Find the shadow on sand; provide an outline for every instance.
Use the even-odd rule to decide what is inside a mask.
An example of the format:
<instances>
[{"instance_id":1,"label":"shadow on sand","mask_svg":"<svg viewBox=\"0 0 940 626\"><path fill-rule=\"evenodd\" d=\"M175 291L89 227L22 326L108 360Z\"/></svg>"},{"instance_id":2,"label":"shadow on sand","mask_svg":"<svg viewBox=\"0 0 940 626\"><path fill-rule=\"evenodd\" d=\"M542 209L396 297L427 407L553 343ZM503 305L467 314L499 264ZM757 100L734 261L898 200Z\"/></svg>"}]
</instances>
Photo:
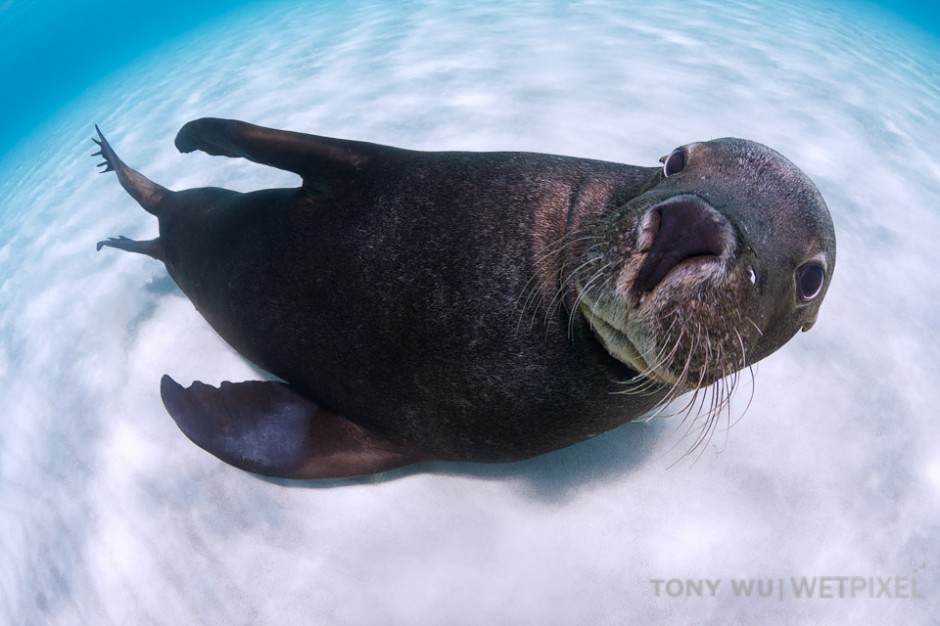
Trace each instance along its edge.
<instances>
[{"instance_id":1,"label":"shadow on sand","mask_svg":"<svg viewBox=\"0 0 940 626\"><path fill-rule=\"evenodd\" d=\"M662 449L654 447L664 439L668 439L673 427L668 424L668 420L655 419L649 422L637 422L629 423L591 439L548 454L512 463L433 462L416 465L375 475L341 480L295 481L258 476L262 480L287 487L317 489L382 483L421 474L470 478L493 481L508 481L522 486L524 492L534 499L548 502L563 501L576 495L578 491L593 484L613 481L642 467L651 457L662 453Z\"/></svg>"}]
</instances>

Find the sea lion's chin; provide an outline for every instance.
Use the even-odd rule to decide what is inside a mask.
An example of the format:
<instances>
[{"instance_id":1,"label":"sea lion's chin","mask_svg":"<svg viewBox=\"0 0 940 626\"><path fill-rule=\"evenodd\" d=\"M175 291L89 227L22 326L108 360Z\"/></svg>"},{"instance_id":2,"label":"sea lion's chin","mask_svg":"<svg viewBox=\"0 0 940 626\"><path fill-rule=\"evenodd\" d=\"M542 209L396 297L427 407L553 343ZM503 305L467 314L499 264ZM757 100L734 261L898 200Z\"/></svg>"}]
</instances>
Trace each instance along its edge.
<instances>
[{"instance_id":1,"label":"sea lion's chin","mask_svg":"<svg viewBox=\"0 0 940 626\"><path fill-rule=\"evenodd\" d=\"M596 337L611 356L637 372L637 378L683 391L693 390L710 385L739 369L746 363L745 346L752 342L753 326L744 323L739 310L743 302L738 281L725 262L696 259L666 276L652 291L639 297L630 292L601 294L597 300L583 296L581 311L589 323Z\"/></svg>"},{"instance_id":2,"label":"sea lion's chin","mask_svg":"<svg viewBox=\"0 0 940 626\"><path fill-rule=\"evenodd\" d=\"M603 311L596 311L587 304L583 304L582 310L596 337L612 357L636 371L639 377L643 377L661 384L672 386L678 382L678 378L654 363L649 362L643 358L643 354L629 334L625 327L606 320Z\"/></svg>"},{"instance_id":3,"label":"sea lion's chin","mask_svg":"<svg viewBox=\"0 0 940 626\"><path fill-rule=\"evenodd\" d=\"M637 372L638 378L643 378L653 382L672 387L682 386L681 372L673 372L667 363L645 358L646 354L655 353L655 342L636 324L629 325L625 316L620 323L613 322L609 311L594 309L589 304L582 304L582 311L589 323L596 337L611 356Z\"/></svg>"}]
</instances>

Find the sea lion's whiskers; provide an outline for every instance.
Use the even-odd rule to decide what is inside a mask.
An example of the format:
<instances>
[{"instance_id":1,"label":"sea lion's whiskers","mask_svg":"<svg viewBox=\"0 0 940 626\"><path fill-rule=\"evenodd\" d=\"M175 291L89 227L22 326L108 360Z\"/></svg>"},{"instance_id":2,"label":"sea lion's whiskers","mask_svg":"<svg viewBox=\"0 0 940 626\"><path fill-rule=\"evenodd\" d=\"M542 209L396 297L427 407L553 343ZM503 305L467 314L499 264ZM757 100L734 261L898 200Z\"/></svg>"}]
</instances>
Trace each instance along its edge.
<instances>
[{"instance_id":1,"label":"sea lion's whiskers","mask_svg":"<svg viewBox=\"0 0 940 626\"><path fill-rule=\"evenodd\" d=\"M591 241L597 241L603 239L598 235L583 234L588 231L579 231L570 236L563 236L544 252L533 260L533 274L523 286L517 299L515 309L520 311L516 329L519 333L526 310L532 312L529 328L531 329L535 322L537 316L536 314L544 300L543 286L542 282L544 278L540 273L545 262L553 257L561 256L566 249L580 243L585 243ZM564 271L563 267L564 259L559 262L560 273ZM560 283L558 290L563 291L566 287Z\"/></svg>"},{"instance_id":2,"label":"sea lion's whiskers","mask_svg":"<svg viewBox=\"0 0 940 626\"><path fill-rule=\"evenodd\" d=\"M720 430L724 433L724 441L717 451L722 451L728 443L729 428L719 429L719 425L722 415L726 415L729 425L731 417L731 404L730 399L736 384L736 373L726 374L727 370L722 366L723 375L710 388L712 397L707 426L709 432L706 443L711 443L716 433Z\"/></svg>"},{"instance_id":3,"label":"sea lion's whiskers","mask_svg":"<svg viewBox=\"0 0 940 626\"><path fill-rule=\"evenodd\" d=\"M672 450L695 431L695 440L682 456L669 466L674 466L681 458L686 457L699 450L694 462L700 457L705 448L704 444L711 440L718 417L718 410L722 403L723 394L720 390L724 376L711 385L705 385L708 368L703 366L699 372L699 377L694 386L691 397L677 413L684 415L669 437L674 442L668 450ZM708 356L706 362L710 361L713 354L717 357L717 365L721 363L720 344L713 348L710 335L698 324L694 339L683 372L683 378L689 375L693 354L700 350ZM681 430L682 434L676 437ZM695 429L697 423L699 428Z\"/></svg>"},{"instance_id":4,"label":"sea lion's whiskers","mask_svg":"<svg viewBox=\"0 0 940 626\"><path fill-rule=\"evenodd\" d=\"M682 344L682 341L686 333L685 329L680 327L680 331L679 335L673 343L671 349L667 354L666 350L669 343L663 342L658 354L653 359L647 358L645 354L641 355L648 365L642 374L648 377L653 375L656 370L663 369L668 369ZM679 317L674 314L668 327L662 332L662 336L669 337L679 321Z\"/></svg>"},{"instance_id":5,"label":"sea lion's whiskers","mask_svg":"<svg viewBox=\"0 0 940 626\"><path fill-rule=\"evenodd\" d=\"M733 373L729 375L721 344L718 343L713 365L721 370L721 375L707 390L710 397L710 404L699 434L688 453L699 448L699 453L696 459L701 457L707 444L712 440L722 413L727 410L728 418L730 423L730 399L735 384L735 377ZM707 368L703 368L703 375Z\"/></svg>"},{"instance_id":6,"label":"sea lion's whiskers","mask_svg":"<svg viewBox=\"0 0 940 626\"><path fill-rule=\"evenodd\" d=\"M570 246L585 240L599 239L599 235L587 235L583 237L581 235L587 232L586 230L565 234L557 239L531 261L532 265L537 269L542 267L544 263L553 257L557 257ZM527 286L532 282L541 278L537 273L524 285Z\"/></svg>"},{"instance_id":7,"label":"sea lion's whiskers","mask_svg":"<svg viewBox=\"0 0 940 626\"><path fill-rule=\"evenodd\" d=\"M597 262L595 259L589 259L571 271L566 273L563 271L560 283L554 296L545 309L545 320L546 324L557 315L558 309L563 303L565 298L568 294L573 281L577 278L578 272L584 268ZM612 265L612 262L608 262L593 274L591 280L593 281L599 274ZM576 304L569 313L573 315L578 311ZM582 296L581 293L577 293L578 302Z\"/></svg>"},{"instance_id":8,"label":"sea lion's whiskers","mask_svg":"<svg viewBox=\"0 0 940 626\"><path fill-rule=\"evenodd\" d=\"M736 328L732 329L741 352L734 350L730 354L722 347L726 344L713 342L709 333L698 325L696 337L696 346L701 345L701 350L705 353L704 365L701 369L699 379L691 398L680 411L685 413L680 423L673 432L673 436L686 424L687 428L670 449L693 433L694 425L699 424L694 440L682 457L686 457L697 451L693 464L701 457L707 445L720 430L726 438L722 448L726 445L731 427L743 417L743 413L735 419L732 413L732 400L739 384L741 372L747 368L752 380L751 398L753 398L753 386L754 376L753 367L747 364L747 354L743 338ZM710 385L703 385L708 372L717 367L722 374ZM724 416L726 424L724 428L717 427Z\"/></svg>"},{"instance_id":9,"label":"sea lion's whiskers","mask_svg":"<svg viewBox=\"0 0 940 626\"><path fill-rule=\"evenodd\" d=\"M686 391L685 384L688 377L693 351L690 351L682 370L679 376L654 409L654 411L646 420L650 420L662 415L666 408ZM676 347L680 344L685 331L682 327L679 338L676 341ZM676 429L680 428L686 417L676 426L673 432L675 435ZM699 390L693 389L693 401ZM692 337L693 344L698 339ZM670 414L672 417L680 412Z\"/></svg>"},{"instance_id":10,"label":"sea lion's whiskers","mask_svg":"<svg viewBox=\"0 0 940 626\"><path fill-rule=\"evenodd\" d=\"M673 361L685 334L685 329L680 327L680 334L673 343L670 352L666 353L669 344L663 343L657 357L650 360L644 359L648 364L646 368L631 379L618 382L628 387L613 393L628 395L643 395L658 390L664 386L655 376L656 370L663 368L668 369L667 365ZM662 401L663 406L668 404L679 394L673 395L676 389L674 384L668 395ZM678 318L673 316L672 322L662 336L668 337L676 325ZM638 378L641 382L637 383Z\"/></svg>"},{"instance_id":11,"label":"sea lion's whiskers","mask_svg":"<svg viewBox=\"0 0 940 626\"><path fill-rule=\"evenodd\" d=\"M577 296L572 306L572 309L569 313L568 329L567 332L569 338L572 337L574 323L581 304L589 293L595 281L602 277L604 272L613 264L608 263L597 269L593 275L582 288L578 290Z\"/></svg>"},{"instance_id":12,"label":"sea lion's whiskers","mask_svg":"<svg viewBox=\"0 0 940 626\"><path fill-rule=\"evenodd\" d=\"M756 331L759 337L763 337L763 333L759 326L752 320L749 317L745 317L744 320L745 321L755 328ZM742 347L743 349L743 344Z\"/></svg>"},{"instance_id":13,"label":"sea lion's whiskers","mask_svg":"<svg viewBox=\"0 0 940 626\"><path fill-rule=\"evenodd\" d=\"M740 358L740 362L735 368L733 375L736 381L735 389L742 372L746 369L749 374L751 379L750 392L748 400L740 414L734 421L730 421L730 413L731 393L728 398L729 408L729 422L728 427L729 429L742 419L747 412L753 400L756 386L756 380L753 366L748 362L747 353L743 339L740 333L735 328L735 332L741 349ZM736 390L732 388L732 393Z\"/></svg>"}]
</instances>

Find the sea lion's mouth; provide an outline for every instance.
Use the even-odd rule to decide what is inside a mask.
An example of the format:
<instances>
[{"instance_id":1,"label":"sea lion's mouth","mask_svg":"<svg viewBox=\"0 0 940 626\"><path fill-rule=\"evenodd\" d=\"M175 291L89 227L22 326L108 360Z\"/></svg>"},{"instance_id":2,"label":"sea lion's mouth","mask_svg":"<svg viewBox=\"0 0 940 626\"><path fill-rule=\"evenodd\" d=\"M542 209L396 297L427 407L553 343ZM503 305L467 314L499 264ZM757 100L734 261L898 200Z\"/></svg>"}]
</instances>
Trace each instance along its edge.
<instances>
[{"instance_id":1,"label":"sea lion's mouth","mask_svg":"<svg viewBox=\"0 0 940 626\"><path fill-rule=\"evenodd\" d=\"M739 336L719 330L727 323L724 302L734 298L732 267L737 245L735 230L729 219L699 196L684 193L649 207L635 225L634 256L617 270L616 288L592 288L592 284L611 285L600 278L602 273L595 272L578 284L581 308L595 334L610 354L646 378L662 384L694 388L726 370L721 360L731 358L740 343L725 345L726 335L737 341Z\"/></svg>"},{"instance_id":2,"label":"sea lion's mouth","mask_svg":"<svg viewBox=\"0 0 940 626\"><path fill-rule=\"evenodd\" d=\"M672 384L676 383L676 378L669 376L668 372L658 372L655 363L651 363L643 357L634 342L623 330L603 317L602 311L595 311L585 302L582 306L582 311L594 331L609 354L641 375L651 378L663 384Z\"/></svg>"},{"instance_id":3,"label":"sea lion's mouth","mask_svg":"<svg viewBox=\"0 0 940 626\"><path fill-rule=\"evenodd\" d=\"M640 249L646 256L635 277L631 290L634 296L639 298L655 289L674 269L684 265L700 265L717 262L727 257L734 245L734 240L728 219L699 197L691 195L682 195L653 207L645 218L640 237Z\"/></svg>"}]
</instances>

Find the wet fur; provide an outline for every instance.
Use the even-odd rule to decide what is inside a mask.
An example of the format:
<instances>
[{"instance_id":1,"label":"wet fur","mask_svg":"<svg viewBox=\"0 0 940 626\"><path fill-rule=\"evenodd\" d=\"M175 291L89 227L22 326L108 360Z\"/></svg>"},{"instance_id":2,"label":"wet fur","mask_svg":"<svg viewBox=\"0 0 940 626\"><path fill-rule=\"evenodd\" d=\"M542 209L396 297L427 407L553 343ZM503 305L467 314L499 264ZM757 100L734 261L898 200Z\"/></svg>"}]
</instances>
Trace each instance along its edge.
<instances>
[{"instance_id":1,"label":"wet fur","mask_svg":"<svg viewBox=\"0 0 940 626\"><path fill-rule=\"evenodd\" d=\"M712 394L694 392L683 421L704 424L693 448L710 438L738 383L739 375L814 320L819 305L792 306L792 276L774 269L822 249L834 265L834 239L822 199L802 173L766 148L736 139L690 145L690 175L665 178L660 169L530 153L419 152L263 128L232 120L203 119L187 124L176 138L179 149L250 159L300 174L302 187L245 193L209 188L171 192L127 167L100 136L106 171L115 170L124 188L160 221L160 237L147 243L116 237L98 244L146 254L164 262L170 275L219 334L251 361L288 382L286 386L182 387L166 380L164 402L188 436L214 454L239 467L289 477L329 477L341 470L306 455L341 454L343 476L429 459L511 462L570 445L662 408L683 393L711 386ZM632 293L646 253L642 221L649 208L676 193L713 195L731 223L749 222L722 266L701 273L680 266L649 293ZM294 425L280 433L289 456L272 447L233 455L220 435L225 428L244 429L244 442L262 425L270 433L278 404L293 407ZM641 351L649 367L633 367L607 350L598 335L601 322L612 324L626 337L623 350ZM768 231L770 217L793 205L805 214L782 219L781 237L758 244L742 234ZM334 440L299 447L291 442L317 431ZM745 288L750 267L759 267L760 281L751 298ZM240 412L238 425L226 425L226 412ZM213 412L210 428L201 424L201 411Z\"/></svg>"}]
</instances>

